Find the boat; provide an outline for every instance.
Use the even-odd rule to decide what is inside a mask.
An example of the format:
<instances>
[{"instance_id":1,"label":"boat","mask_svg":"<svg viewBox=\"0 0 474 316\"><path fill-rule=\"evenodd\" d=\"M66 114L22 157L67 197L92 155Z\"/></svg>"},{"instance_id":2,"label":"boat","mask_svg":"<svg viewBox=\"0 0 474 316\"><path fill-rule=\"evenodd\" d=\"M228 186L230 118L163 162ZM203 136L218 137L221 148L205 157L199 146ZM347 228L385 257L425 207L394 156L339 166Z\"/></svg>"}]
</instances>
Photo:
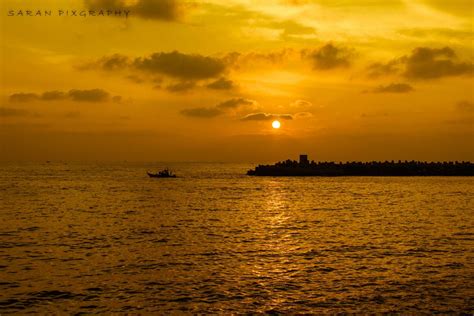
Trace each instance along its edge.
<instances>
[{"instance_id":1,"label":"boat","mask_svg":"<svg viewBox=\"0 0 474 316\"><path fill-rule=\"evenodd\" d=\"M160 171L157 173L153 173L147 172L148 176L152 178L176 178L176 175L171 172L171 171L167 169L163 169L165 170Z\"/></svg>"}]
</instances>

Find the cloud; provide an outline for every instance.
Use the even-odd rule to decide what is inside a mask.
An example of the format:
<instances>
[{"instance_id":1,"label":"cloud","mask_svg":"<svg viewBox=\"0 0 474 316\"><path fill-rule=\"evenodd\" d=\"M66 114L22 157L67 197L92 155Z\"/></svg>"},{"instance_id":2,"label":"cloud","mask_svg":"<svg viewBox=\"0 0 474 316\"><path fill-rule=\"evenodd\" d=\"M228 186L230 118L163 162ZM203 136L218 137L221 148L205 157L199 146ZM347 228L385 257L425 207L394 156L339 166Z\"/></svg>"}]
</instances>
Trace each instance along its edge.
<instances>
[{"instance_id":1,"label":"cloud","mask_svg":"<svg viewBox=\"0 0 474 316\"><path fill-rule=\"evenodd\" d=\"M206 118L210 118L218 116L224 114L230 110L234 110L241 107L251 105L257 105L257 101L243 98L234 98L222 102L212 107L200 107L188 109L185 109L180 112L183 115L193 117Z\"/></svg>"},{"instance_id":2,"label":"cloud","mask_svg":"<svg viewBox=\"0 0 474 316\"><path fill-rule=\"evenodd\" d=\"M187 8L191 8L192 6L186 4L185 1L179 0L142 0L137 2L137 3L133 8L138 15L144 18L149 19L158 19L170 21L179 20L183 17Z\"/></svg>"},{"instance_id":3,"label":"cloud","mask_svg":"<svg viewBox=\"0 0 474 316\"><path fill-rule=\"evenodd\" d=\"M274 21L263 25L269 28L281 30L280 36L283 38L287 38L292 36L309 35L315 34L316 30L312 27L306 26L294 21L290 20L286 20L282 21Z\"/></svg>"},{"instance_id":4,"label":"cloud","mask_svg":"<svg viewBox=\"0 0 474 316\"><path fill-rule=\"evenodd\" d=\"M138 16L145 19L152 19L170 21L180 20L183 16L187 8L192 7L183 1L177 0L138 0L134 1L118 0L85 0L85 4L89 9L102 10L110 9L111 10L129 10L131 11L130 15L134 16Z\"/></svg>"},{"instance_id":5,"label":"cloud","mask_svg":"<svg viewBox=\"0 0 474 316\"><path fill-rule=\"evenodd\" d=\"M34 101L39 99L39 95L35 93L16 93L9 96L9 100L12 102L27 102Z\"/></svg>"},{"instance_id":6,"label":"cloud","mask_svg":"<svg viewBox=\"0 0 474 316\"><path fill-rule=\"evenodd\" d=\"M219 103L220 104L216 105L216 108L223 109L234 109L244 105L253 105L257 104L257 102L253 100L242 98L235 98Z\"/></svg>"},{"instance_id":7,"label":"cloud","mask_svg":"<svg viewBox=\"0 0 474 316\"><path fill-rule=\"evenodd\" d=\"M240 53L236 52L232 52L227 54L223 58L226 64L233 66L238 69L242 66L246 65L250 65L254 66L255 64L266 63L273 65L274 64L280 64L294 57L300 57L304 55L303 51L299 51L289 48L280 50L266 53L256 52Z\"/></svg>"},{"instance_id":8,"label":"cloud","mask_svg":"<svg viewBox=\"0 0 474 316\"><path fill-rule=\"evenodd\" d=\"M213 0L214 4L205 6L207 10L205 14L206 18L213 19L217 17L219 21L222 21L229 26L229 30L236 29L240 29L246 33L252 33L259 34L268 38L284 40L315 38L315 29L309 25L305 25L303 19L291 18L289 20L287 15L284 19L281 15L276 15L266 10L259 9L257 6L241 3L237 4L236 1L230 1L219 3Z\"/></svg>"},{"instance_id":9,"label":"cloud","mask_svg":"<svg viewBox=\"0 0 474 316\"><path fill-rule=\"evenodd\" d=\"M300 107L311 107L313 105L310 101L299 99L294 101L289 105L293 106Z\"/></svg>"},{"instance_id":10,"label":"cloud","mask_svg":"<svg viewBox=\"0 0 474 316\"><path fill-rule=\"evenodd\" d=\"M123 96L117 95L115 96L114 96L110 99L114 102L117 103L121 103L123 98L121 97Z\"/></svg>"},{"instance_id":11,"label":"cloud","mask_svg":"<svg viewBox=\"0 0 474 316\"><path fill-rule=\"evenodd\" d=\"M0 117L20 117L29 116L30 114L29 112L23 109L8 108L6 107L0 107Z\"/></svg>"},{"instance_id":12,"label":"cloud","mask_svg":"<svg viewBox=\"0 0 474 316\"><path fill-rule=\"evenodd\" d=\"M239 71L248 68L254 69L260 67L273 66L285 67L293 65L297 62L310 60L313 64L315 69L329 69L349 66L353 53L352 49L344 47L339 47L329 43L317 49L310 50L306 49L302 50L293 48L283 49L266 53L254 52L241 53L232 52L218 56L209 56L197 54L188 54L177 51L167 52L155 52L148 56L130 57L118 54L103 57L95 61L78 67L83 70L92 70L97 68L102 70L120 72L125 69L128 73L122 75L129 80L138 83L148 83L155 77L159 77L167 83L172 91L184 91L184 84L179 84L175 86L174 82L195 82L196 87L220 90L230 90L236 87L236 83L225 77L230 70ZM192 85L188 84L188 88Z\"/></svg>"},{"instance_id":13,"label":"cloud","mask_svg":"<svg viewBox=\"0 0 474 316\"><path fill-rule=\"evenodd\" d=\"M441 78L451 76L472 75L474 68L472 62L466 62L458 61L457 57L453 49L449 47L439 48L417 47L409 54L385 63L376 63L369 66L367 70L370 77L377 77L385 75L398 74L410 79L424 80Z\"/></svg>"},{"instance_id":14,"label":"cloud","mask_svg":"<svg viewBox=\"0 0 474 316\"><path fill-rule=\"evenodd\" d=\"M309 51L302 51L303 56L310 59L313 63L313 68L321 70L327 70L336 68L341 67L350 67L350 61L353 55L353 50L343 47L337 47L332 44L333 43L329 43L315 50Z\"/></svg>"},{"instance_id":15,"label":"cloud","mask_svg":"<svg viewBox=\"0 0 474 316\"><path fill-rule=\"evenodd\" d=\"M108 56L104 56L95 61L89 62L75 66L79 70L93 70L97 68L107 71L119 71L127 68L131 66L132 61L129 57L121 54L113 54Z\"/></svg>"},{"instance_id":16,"label":"cloud","mask_svg":"<svg viewBox=\"0 0 474 316\"><path fill-rule=\"evenodd\" d=\"M313 106L313 104L309 101L301 99L299 99L290 103L290 107L294 109L299 110L305 111L312 108Z\"/></svg>"},{"instance_id":17,"label":"cloud","mask_svg":"<svg viewBox=\"0 0 474 316\"><path fill-rule=\"evenodd\" d=\"M197 108L185 109L180 112L182 115L191 117L204 118L212 118L220 115L224 113L220 110L214 107L208 108L203 107L199 107Z\"/></svg>"},{"instance_id":18,"label":"cloud","mask_svg":"<svg viewBox=\"0 0 474 316\"><path fill-rule=\"evenodd\" d=\"M226 56L222 58L206 56L198 54L187 54L176 51L170 52L156 52L148 56L134 58L118 54L114 54L109 56L104 56L95 61L80 65L77 69L84 70L88 70L99 69L111 72L120 72L124 70L128 72L123 77L138 84L156 82L155 89L161 89L162 87L171 92L181 92L190 90L196 87L204 87L209 89L222 90L229 90L235 87L234 81L224 78L223 76L231 62L235 62Z\"/></svg>"},{"instance_id":19,"label":"cloud","mask_svg":"<svg viewBox=\"0 0 474 316\"><path fill-rule=\"evenodd\" d=\"M388 85L381 85L371 90L370 91L370 92L377 93L407 93L413 91L414 91L414 89L411 85L404 83L392 83Z\"/></svg>"},{"instance_id":20,"label":"cloud","mask_svg":"<svg viewBox=\"0 0 474 316\"><path fill-rule=\"evenodd\" d=\"M462 62L458 62L455 52L450 47L446 47L439 49L433 49L424 47L420 47L413 50L411 54L402 58L402 61L405 65L405 70L403 74L405 77L417 79L430 79L468 74L472 74L473 68L472 63Z\"/></svg>"},{"instance_id":21,"label":"cloud","mask_svg":"<svg viewBox=\"0 0 474 316\"><path fill-rule=\"evenodd\" d=\"M81 90L74 89L69 91L68 95L73 101L84 102L100 102L107 101L109 97L109 93L101 89Z\"/></svg>"},{"instance_id":22,"label":"cloud","mask_svg":"<svg viewBox=\"0 0 474 316\"><path fill-rule=\"evenodd\" d=\"M134 75L129 75L125 77L127 78L125 79L127 79L135 83L140 84L145 82L146 81L138 76Z\"/></svg>"},{"instance_id":23,"label":"cloud","mask_svg":"<svg viewBox=\"0 0 474 316\"><path fill-rule=\"evenodd\" d=\"M129 58L126 56L118 54L117 54L112 55L107 57L103 57L99 62L104 70L110 70L110 71L114 70L118 70L128 66L130 62Z\"/></svg>"},{"instance_id":24,"label":"cloud","mask_svg":"<svg viewBox=\"0 0 474 316\"><path fill-rule=\"evenodd\" d=\"M247 112L250 108L247 106L252 106L255 110L255 106L259 104L254 100L243 98L233 98L218 104L212 107L200 107L182 110L180 113L184 116L202 118L211 118L226 114L233 110L237 109L246 108ZM260 112L247 114L239 119L242 121L255 121L280 120L304 119L312 117L312 113L305 111L301 111L294 114L276 114ZM309 101L299 100L306 104L307 103L311 104Z\"/></svg>"},{"instance_id":25,"label":"cloud","mask_svg":"<svg viewBox=\"0 0 474 316\"><path fill-rule=\"evenodd\" d=\"M226 70L226 65L221 59L212 57L204 56L197 54L184 54L177 51L167 53L163 52L155 53L148 57L135 59L133 66L138 69L152 73L157 73L184 80L199 80L213 78L222 74Z\"/></svg>"},{"instance_id":26,"label":"cloud","mask_svg":"<svg viewBox=\"0 0 474 316\"><path fill-rule=\"evenodd\" d=\"M383 76L394 74L399 72L399 64L400 64L399 60L393 60L386 63L374 63L368 66L367 68L368 76L373 78L377 78Z\"/></svg>"},{"instance_id":27,"label":"cloud","mask_svg":"<svg viewBox=\"0 0 474 316\"><path fill-rule=\"evenodd\" d=\"M337 46L331 43L327 43L315 49L303 49L287 48L264 53L258 52L248 52L244 53L232 52L225 55L222 59L229 67L238 70L244 67L249 67L253 68L266 65L284 67L294 65L295 62L306 61L310 61L313 65L313 69L328 70L341 67L342 68L350 66L352 60L356 54L354 49L342 46Z\"/></svg>"},{"instance_id":28,"label":"cloud","mask_svg":"<svg viewBox=\"0 0 474 316\"><path fill-rule=\"evenodd\" d=\"M456 107L459 111L466 112L474 112L474 103L470 101L466 100L462 100L464 101L458 101L460 102L456 103Z\"/></svg>"},{"instance_id":29,"label":"cloud","mask_svg":"<svg viewBox=\"0 0 474 316\"><path fill-rule=\"evenodd\" d=\"M60 100L67 98L67 94L61 91L47 91L43 93L40 98L45 101Z\"/></svg>"},{"instance_id":30,"label":"cloud","mask_svg":"<svg viewBox=\"0 0 474 316\"><path fill-rule=\"evenodd\" d=\"M264 121L281 119L286 120L292 120L293 116L289 114L273 114L265 113L261 112L263 113L252 113L247 115L240 119L243 121Z\"/></svg>"},{"instance_id":31,"label":"cloud","mask_svg":"<svg viewBox=\"0 0 474 316\"><path fill-rule=\"evenodd\" d=\"M296 119L304 119L313 117L313 114L310 112L300 112L296 113L292 116Z\"/></svg>"},{"instance_id":32,"label":"cloud","mask_svg":"<svg viewBox=\"0 0 474 316\"><path fill-rule=\"evenodd\" d=\"M195 82L191 81L188 81L184 82L180 82L172 84L167 86L166 89L171 92L180 92L187 91L192 89L196 86Z\"/></svg>"},{"instance_id":33,"label":"cloud","mask_svg":"<svg viewBox=\"0 0 474 316\"><path fill-rule=\"evenodd\" d=\"M234 88L234 84L232 80L227 79L223 77L222 77L214 81L209 84L205 86L210 89L223 90L229 90L233 88Z\"/></svg>"},{"instance_id":34,"label":"cloud","mask_svg":"<svg viewBox=\"0 0 474 316\"><path fill-rule=\"evenodd\" d=\"M68 92L58 91L46 91L40 95L36 93L16 93L9 96L9 100L12 102L19 102L42 101L51 101L64 100L68 99L73 101L82 102L101 102L109 100L110 95L107 91L100 89L81 90L73 89ZM115 102L120 101L121 96L115 96L111 99Z\"/></svg>"}]
</instances>

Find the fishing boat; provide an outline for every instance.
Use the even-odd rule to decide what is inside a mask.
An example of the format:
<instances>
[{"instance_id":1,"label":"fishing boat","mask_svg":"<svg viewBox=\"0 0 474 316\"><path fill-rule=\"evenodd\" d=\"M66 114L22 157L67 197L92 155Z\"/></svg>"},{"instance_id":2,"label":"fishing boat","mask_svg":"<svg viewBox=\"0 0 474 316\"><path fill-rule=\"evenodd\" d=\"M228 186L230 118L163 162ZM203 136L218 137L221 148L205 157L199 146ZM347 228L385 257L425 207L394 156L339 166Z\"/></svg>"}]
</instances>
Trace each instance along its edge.
<instances>
[{"instance_id":1,"label":"fishing boat","mask_svg":"<svg viewBox=\"0 0 474 316\"><path fill-rule=\"evenodd\" d=\"M176 178L176 175L171 172L171 171L167 169L163 169L165 170L160 171L157 173L153 173L147 172L148 176L152 178Z\"/></svg>"}]
</instances>

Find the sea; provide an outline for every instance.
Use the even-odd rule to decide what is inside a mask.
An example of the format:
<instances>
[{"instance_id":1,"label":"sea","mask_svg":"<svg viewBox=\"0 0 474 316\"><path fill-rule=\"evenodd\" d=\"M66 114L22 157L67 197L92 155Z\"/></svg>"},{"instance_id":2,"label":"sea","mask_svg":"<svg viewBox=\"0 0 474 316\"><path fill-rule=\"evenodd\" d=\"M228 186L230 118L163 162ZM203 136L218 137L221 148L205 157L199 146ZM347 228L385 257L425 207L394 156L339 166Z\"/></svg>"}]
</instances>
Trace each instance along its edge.
<instances>
[{"instance_id":1,"label":"sea","mask_svg":"<svg viewBox=\"0 0 474 316\"><path fill-rule=\"evenodd\" d=\"M245 173L253 164L207 163L85 163L47 162L41 163L1 163L0 169L0 314L153 314L162 315L197 314L380 314L474 314L474 178L470 177L249 177ZM179 178L161 179L149 178L145 172L159 170L166 167L174 171Z\"/></svg>"}]
</instances>

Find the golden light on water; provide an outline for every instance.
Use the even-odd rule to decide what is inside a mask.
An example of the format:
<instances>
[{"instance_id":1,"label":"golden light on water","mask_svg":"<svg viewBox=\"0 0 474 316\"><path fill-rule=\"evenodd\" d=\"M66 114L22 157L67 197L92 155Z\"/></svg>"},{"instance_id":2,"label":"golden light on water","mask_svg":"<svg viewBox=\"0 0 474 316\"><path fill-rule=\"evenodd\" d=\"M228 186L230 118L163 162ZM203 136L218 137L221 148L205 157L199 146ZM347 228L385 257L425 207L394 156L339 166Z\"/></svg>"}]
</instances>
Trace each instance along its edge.
<instances>
[{"instance_id":1,"label":"golden light on water","mask_svg":"<svg viewBox=\"0 0 474 316\"><path fill-rule=\"evenodd\" d=\"M272 127L275 129L279 129L281 127L281 123L277 120L276 120L272 122Z\"/></svg>"}]
</instances>

